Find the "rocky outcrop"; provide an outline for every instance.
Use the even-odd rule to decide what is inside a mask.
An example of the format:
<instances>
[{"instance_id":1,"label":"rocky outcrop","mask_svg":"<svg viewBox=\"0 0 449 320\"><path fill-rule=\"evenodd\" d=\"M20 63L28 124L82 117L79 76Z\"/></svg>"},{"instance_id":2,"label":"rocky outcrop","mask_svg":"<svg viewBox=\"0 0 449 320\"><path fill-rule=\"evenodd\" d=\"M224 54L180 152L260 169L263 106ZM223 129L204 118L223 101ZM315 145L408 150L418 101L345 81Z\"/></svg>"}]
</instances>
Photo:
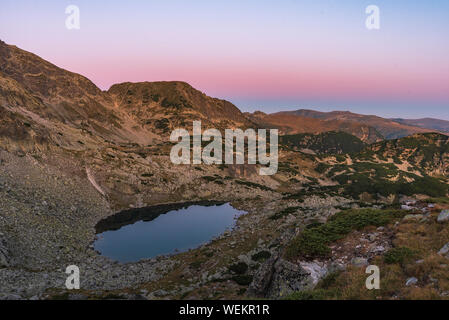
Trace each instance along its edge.
<instances>
[{"instance_id":1,"label":"rocky outcrop","mask_svg":"<svg viewBox=\"0 0 449 320\"><path fill-rule=\"evenodd\" d=\"M277 299L287 296L294 292L313 289L319 281L335 268L325 263L315 262L310 262L302 261L296 264L283 259L278 256L274 256L264 263L255 275L248 291L249 296Z\"/></svg>"},{"instance_id":2,"label":"rocky outcrop","mask_svg":"<svg viewBox=\"0 0 449 320\"><path fill-rule=\"evenodd\" d=\"M248 289L248 295L256 297L265 297L272 282L272 280L275 270L275 264L279 259L279 255L277 254L271 256L259 269L255 275L254 274L253 280Z\"/></svg>"}]
</instances>

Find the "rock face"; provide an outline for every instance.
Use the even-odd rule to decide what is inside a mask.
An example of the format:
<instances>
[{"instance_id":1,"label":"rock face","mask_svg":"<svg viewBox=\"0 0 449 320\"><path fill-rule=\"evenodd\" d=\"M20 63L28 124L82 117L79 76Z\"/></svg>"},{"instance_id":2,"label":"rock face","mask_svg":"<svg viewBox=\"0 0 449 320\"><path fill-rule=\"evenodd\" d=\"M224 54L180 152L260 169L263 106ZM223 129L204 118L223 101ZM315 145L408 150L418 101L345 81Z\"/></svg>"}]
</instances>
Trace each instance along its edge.
<instances>
[{"instance_id":1,"label":"rock face","mask_svg":"<svg viewBox=\"0 0 449 320\"><path fill-rule=\"evenodd\" d=\"M3 238L3 236L4 235L0 234L0 267L5 267L9 266L9 254L8 250L6 246L6 242Z\"/></svg>"},{"instance_id":2,"label":"rock face","mask_svg":"<svg viewBox=\"0 0 449 320\"><path fill-rule=\"evenodd\" d=\"M278 255L273 255L262 265L254 276L252 282L249 287L248 291L248 295L258 297L265 297L268 290L272 281L273 275L275 271L274 265L278 261L279 257Z\"/></svg>"},{"instance_id":3,"label":"rock face","mask_svg":"<svg viewBox=\"0 0 449 320\"><path fill-rule=\"evenodd\" d=\"M327 275L330 271L329 266L323 263L313 262L300 262L296 264L277 257L272 257L257 271L247 293L251 296L262 297L274 299L281 298L297 291L302 291L314 288L318 281Z\"/></svg>"},{"instance_id":4,"label":"rock face","mask_svg":"<svg viewBox=\"0 0 449 320\"><path fill-rule=\"evenodd\" d=\"M449 221L449 210L443 210L439 215L437 219L438 222L445 222Z\"/></svg>"}]
</instances>

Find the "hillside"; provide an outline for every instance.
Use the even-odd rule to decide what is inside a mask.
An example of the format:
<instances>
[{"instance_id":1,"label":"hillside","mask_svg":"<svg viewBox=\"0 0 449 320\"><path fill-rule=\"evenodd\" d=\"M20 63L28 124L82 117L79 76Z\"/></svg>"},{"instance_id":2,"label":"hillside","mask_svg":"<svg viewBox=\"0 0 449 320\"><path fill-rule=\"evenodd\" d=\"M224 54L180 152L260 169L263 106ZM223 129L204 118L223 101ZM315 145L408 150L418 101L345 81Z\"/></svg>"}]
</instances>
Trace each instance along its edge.
<instances>
[{"instance_id":1,"label":"hillside","mask_svg":"<svg viewBox=\"0 0 449 320\"><path fill-rule=\"evenodd\" d=\"M228 101L212 98L197 90L185 82L145 82L141 83L125 83L113 85L108 92L116 107L124 111L135 119L141 126L162 134L170 132L174 129L179 127L188 128L192 126L191 121L197 120L202 122L203 127L213 127L221 129L230 128L241 128L254 127L254 124L247 120L238 108Z\"/></svg>"},{"instance_id":2,"label":"hillside","mask_svg":"<svg viewBox=\"0 0 449 320\"><path fill-rule=\"evenodd\" d=\"M367 151L363 153L363 156L375 155L380 159L389 159L399 165L406 165L413 166L423 174L438 175L445 175L449 173L448 163L449 157L449 137L445 135L436 133L425 133L392 140L379 142L368 147Z\"/></svg>"},{"instance_id":3,"label":"hillside","mask_svg":"<svg viewBox=\"0 0 449 320\"><path fill-rule=\"evenodd\" d=\"M394 139L417 133L422 133L431 131L435 131L432 129L425 129L399 123L389 119L385 119L374 115L365 115L344 111L322 112L301 109L301 110L283 112L277 113L283 115L293 115L324 120L334 120L354 122L360 123L374 128L386 139Z\"/></svg>"},{"instance_id":4,"label":"hillside","mask_svg":"<svg viewBox=\"0 0 449 320\"><path fill-rule=\"evenodd\" d=\"M315 119L283 112L271 114L266 114L262 112L257 112L253 113L244 113L248 118L262 127L267 128L278 128L281 135L289 135L303 133L307 133L318 134L323 132L336 131L341 131L355 136L364 142L370 143L382 140L383 138L374 128L364 124L348 121L343 121L338 119L328 120Z\"/></svg>"},{"instance_id":5,"label":"hillside","mask_svg":"<svg viewBox=\"0 0 449 320\"><path fill-rule=\"evenodd\" d=\"M331 131L314 135L309 133L290 135L285 135L280 137L280 144L286 145L293 150L307 152L304 150L309 150L319 154L334 154L353 153L362 151L366 146L366 144L356 137L344 132L337 132Z\"/></svg>"},{"instance_id":6,"label":"hillside","mask_svg":"<svg viewBox=\"0 0 449 320\"><path fill-rule=\"evenodd\" d=\"M108 92L103 92L85 77L57 67L33 54L0 41L0 106L4 125L0 139L9 140L22 136L21 149L33 148L45 142L40 148L50 148L61 147L71 149L84 149L101 146L102 142L150 144L177 127L191 128L193 120L199 120L203 122L204 127L231 128L245 128L256 126L243 116L239 109L229 102L209 97L184 82L126 83L113 85ZM30 134L36 143L23 143Z\"/></svg>"},{"instance_id":7,"label":"hillside","mask_svg":"<svg viewBox=\"0 0 449 320\"><path fill-rule=\"evenodd\" d=\"M73 145L72 140L78 140L85 144L96 144L101 140L110 140L119 143L125 142L148 143L154 137L151 133L143 130L136 122L125 113L115 108L109 95L103 92L85 77L60 68L48 62L33 54L0 41L0 80L2 84L0 100L0 108L6 109L3 113L10 113L17 117L27 119L28 123L33 125L26 130L33 130L35 125L46 131L46 135L52 137L51 142L52 147L57 145L72 148L82 147Z\"/></svg>"},{"instance_id":8,"label":"hillside","mask_svg":"<svg viewBox=\"0 0 449 320\"><path fill-rule=\"evenodd\" d=\"M431 118L413 119L408 119L397 118L393 119L390 119L398 123L410 126L414 126L422 128L436 130L442 132L449 132L449 121Z\"/></svg>"}]
</instances>

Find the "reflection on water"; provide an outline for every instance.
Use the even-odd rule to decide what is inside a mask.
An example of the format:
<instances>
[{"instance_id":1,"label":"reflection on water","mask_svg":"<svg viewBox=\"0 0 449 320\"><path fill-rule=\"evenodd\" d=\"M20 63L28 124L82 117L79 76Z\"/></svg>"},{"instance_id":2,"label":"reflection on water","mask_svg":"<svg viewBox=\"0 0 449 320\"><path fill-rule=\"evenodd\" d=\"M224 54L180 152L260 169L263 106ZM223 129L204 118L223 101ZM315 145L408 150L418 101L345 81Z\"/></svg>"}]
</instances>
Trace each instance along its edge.
<instances>
[{"instance_id":1,"label":"reflection on water","mask_svg":"<svg viewBox=\"0 0 449 320\"><path fill-rule=\"evenodd\" d=\"M190 203L163 205L139 209L128 210L107 218L99 222L96 227L98 238L93 247L103 255L121 262L132 262L147 258L151 258L160 255L186 251L195 248L230 229L235 225L236 218L245 213L234 208L229 203L205 202Z\"/></svg>"}]
</instances>

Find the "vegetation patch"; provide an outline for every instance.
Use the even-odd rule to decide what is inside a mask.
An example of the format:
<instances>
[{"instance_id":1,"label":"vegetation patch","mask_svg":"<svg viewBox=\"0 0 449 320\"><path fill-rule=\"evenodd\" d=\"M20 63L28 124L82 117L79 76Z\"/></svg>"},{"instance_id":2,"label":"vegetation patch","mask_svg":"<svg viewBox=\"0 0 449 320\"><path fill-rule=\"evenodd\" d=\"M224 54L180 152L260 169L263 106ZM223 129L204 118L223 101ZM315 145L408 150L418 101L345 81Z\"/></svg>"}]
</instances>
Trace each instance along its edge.
<instances>
[{"instance_id":1,"label":"vegetation patch","mask_svg":"<svg viewBox=\"0 0 449 320\"><path fill-rule=\"evenodd\" d=\"M373 195L376 200L380 196L386 197L392 194L401 194L411 196L417 194L424 194L433 197L443 197L447 195L448 191L448 185L443 181L435 177L425 176L422 177L412 173L402 171L396 168L395 164L387 163L357 162L351 165L347 165L341 164L333 166L327 173L327 177L339 183L343 190L342 195L356 199L364 192Z\"/></svg>"},{"instance_id":2,"label":"vegetation patch","mask_svg":"<svg viewBox=\"0 0 449 320\"><path fill-rule=\"evenodd\" d=\"M268 251L261 251L251 256L253 261L262 262L270 258L271 257L271 253Z\"/></svg>"},{"instance_id":3,"label":"vegetation patch","mask_svg":"<svg viewBox=\"0 0 449 320\"><path fill-rule=\"evenodd\" d=\"M213 182L217 184L224 184L221 177L217 175L213 176L203 176L202 179L207 181L208 182Z\"/></svg>"},{"instance_id":4,"label":"vegetation patch","mask_svg":"<svg viewBox=\"0 0 449 320\"><path fill-rule=\"evenodd\" d=\"M389 264L393 264L398 263L402 265L410 261L416 256L416 252L413 250L407 247L399 247L389 250L386 254L385 252L384 259L385 263Z\"/></svg>"},{"instance_id":5,"label":"vegetation patch","mask_svg":"<svg viewBox=\"0 0 449 320\"><path fill-rule=\"evenodd\" d=\"M235 180L236 183L242 185L249 187L256 188L258 188L265 191L273 191L272 189L266 186L251 182L243 180Z\"/></svg>"},{"instance_id":6,"label":"vegetation patch","mask_svg":"<svg viewBox=\"0 0 449 320\"><path fill-rule=\"evenodd\" d=\"M152 173L144 173L140 176L145 177L151 177L155 175Z\"/></svg>"},{"instance_id":7,"label":"vegetation patch","mask_svg":"<svg viewBox=\"0 0 449 320\"><path fill-rule=\"evenodd\" d=\"M229 270L234 273L238 275L241 275L246 273L248 269L248 265L247 264L243 262L239 262L239 263L234 264L229 267Z\"/></svg>"},{"instance_id":8,"label":"vegetation patch","mask_svg":"<svg viewBox=\"0 0 449 320\"><path fill-rule=\"evenodd\" d=\"M360 152L366 147L366 144L356 137L345 132L338 132L332 131L318 134L303 133L291 135L285 135L280 137L280 143L294 150L304 149L308 149L320 154L336 154Z\"/></svg>"},{"instance_id":9,"label":"vegetation patch","mask_svg":"<svg viewBox=\"0 0 449 320\"><path fill-rule=\"evenodd\" d=\"M289 215L290 214L294 213L302 208L300 207L287 207L281 211L276 213L268 218L271 220L278 220L284 217Z\"/></svg>"},{"instance_id":10,"label":"vegetation patch","mask_svg":"<svg viewBox=\"0 0 449 320\"><path fill-rule=\"evenodd\" d=\"M286 255L288 259L293 259L299 256L310 258L326 257L330 254L331 250L328 245L331 243L343 238L353 230L359 230L369 226L374 226L378 227L390 223L393 219L401 217L405 214L401 211L389 210L358 209L359 210L348 210L337 213L325 224L310 228L305 229L301 234L290 243L286 250Z\"/></svg>"},{"instance_id":11,"label":"vegetation patch","mask_svg":"<svg viewBox=\"0 0 449 320\"><path fill-rule=\"evenodd\" d=\"M249 275L237 275L230 278L238 284L243 286L247 286L250 285L253 279L253 276Z\"/></svg>"}]
</instances>

